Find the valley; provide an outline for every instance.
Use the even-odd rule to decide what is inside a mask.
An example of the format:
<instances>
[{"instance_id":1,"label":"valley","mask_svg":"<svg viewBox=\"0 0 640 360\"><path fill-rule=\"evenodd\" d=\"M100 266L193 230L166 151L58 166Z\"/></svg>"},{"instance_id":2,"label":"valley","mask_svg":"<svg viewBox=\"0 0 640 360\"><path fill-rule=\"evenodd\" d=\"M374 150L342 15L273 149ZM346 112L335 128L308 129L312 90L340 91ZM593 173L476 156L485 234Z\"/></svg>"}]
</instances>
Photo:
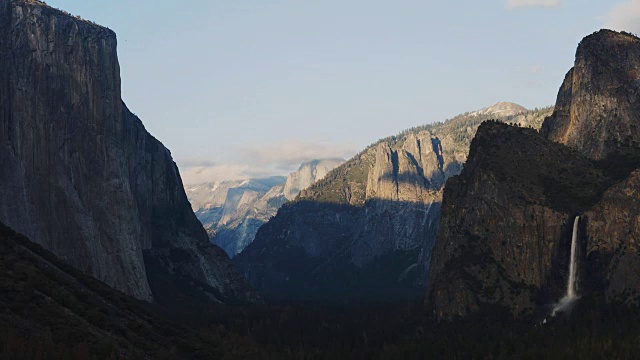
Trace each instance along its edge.
<instances>
[{"instance_id":1,"label":"valley","mask_svg":"<svg viewBox=\"0 0 640 360\"><path fill-rule=\"evenodd\" d=\"M251 151L237 147L229 157L246 161L223 169L257 168L240 177L231 172L207 179L176 164L170 150L150 133L124 102L116 32L36 0L0 0L0 359L218 359L635 358L640 350L640 131L640 38L630 33L603 29L586 36L577 46L573 67L566 73L553 106L529 109L516 103L500 102L444 120L432 119L371 143L346 160L329 155L337 148L303 150L289 142L281 154L273 145L255 144ZM225 134L209 134L216 141L225 142ZM200 163L217 166L218 157Z\"/></svg>"}]
</instances>

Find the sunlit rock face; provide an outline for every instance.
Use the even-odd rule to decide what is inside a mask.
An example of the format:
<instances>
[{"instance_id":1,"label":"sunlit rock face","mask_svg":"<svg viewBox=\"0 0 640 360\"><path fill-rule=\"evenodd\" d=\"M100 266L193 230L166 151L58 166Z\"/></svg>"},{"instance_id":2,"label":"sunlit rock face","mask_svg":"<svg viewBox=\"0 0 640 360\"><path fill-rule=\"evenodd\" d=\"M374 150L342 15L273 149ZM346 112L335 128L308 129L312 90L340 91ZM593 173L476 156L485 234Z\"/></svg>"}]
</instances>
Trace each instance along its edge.
<instances>
[{"instance_id":1,"label":"sunlit rock face","mask_svg":"<svg viewBox=\"0 0 640 360\"><path fill-rule=\"evenodd\" d=\"M551 140L562 143L577 150L591 159L604 159L621 144L638 144L640 139L640 127L638 123L640 116L640 39L632 35L608 30L602 30L583 39L578 47L574 66L567 74L558 95L554 114L546 120L542 128L542 133Z\"/></svg>"},{"instance_id":2,"label":"sunlit rock face","mask_svg":"<svg viewBox=\"0 0 640 360\"><path fill-rule=\"evenodd\" d=\"M157 279L170 277L193 283L214 299L247 298L250 292L222 250L209 244L206 233L192 212L182 187L180 176L168 150L147 132L141 122L122 102L119 66L116 51L116 35L111 30L51 8L37 1L9 0L0 2L0 200L0 221L29 237L69 263L120 290L143 300L154 301L165 295Z\"/></svg>"},{"instance_id":3,"label":"sunlit rock face","mask_svg":"<svg viewBox=\"0 0 640 360\"><path fill-rule=\"evenodd\" d=\"M532 129L524 129L497 123L484 123L480 128L472 144L469 160L461 174L449 180L445 188L441 223L430 268L429 300L439 318L450 318L480 311L484 304L499 305L516 316L532 313L537 305L539 292L543 288L550 288L552 293L563 293L566 289L562 280L565 270L561 261L570 245L573 214L589 207L595 200L608 180L593 162L568 148L545 139Z\"/></svg>"},{"instance_id":4,"label":"sunlit rock face","mask_svg":"<svg viewBox=\"0 0 640 360\"><path fill-rule=\"evenodd\" d=\"M344 159L321 159L302 163L298 170L290 174L287 178L283 190L285 198L290 201L295 199L301 191L312 185L317 181L322 179L332 170L343 163L344 163Z\"/></svg>"}]
</instances>

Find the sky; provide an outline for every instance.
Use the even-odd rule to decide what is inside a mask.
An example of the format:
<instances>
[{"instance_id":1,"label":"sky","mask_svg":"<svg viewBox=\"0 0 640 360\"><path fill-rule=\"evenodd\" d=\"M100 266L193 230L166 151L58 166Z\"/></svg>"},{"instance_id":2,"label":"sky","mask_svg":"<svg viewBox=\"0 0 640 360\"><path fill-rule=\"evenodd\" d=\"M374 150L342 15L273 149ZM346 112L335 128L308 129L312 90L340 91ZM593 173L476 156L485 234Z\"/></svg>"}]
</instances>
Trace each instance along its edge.
<instances>
[{"instance_id":1,"label":"sky","mask_svg":"<svg viewBox=\"0 0 640 360\"><path fill-rule=\"evenodd\" d=\"M47 0L48 4L109 27L117 33L123 97L129 108L141 118L148 131L170 148L186 183L288 174L303 161L329 157L348 158L376 140L415 126L444 120L458 114L479 109L501 101L511 101L530 108L552 105L562 80L573 63L576 46L583 37L603 27L640 33L640 0L303 0L90 0Z\"/></svg>"}]
</instances>

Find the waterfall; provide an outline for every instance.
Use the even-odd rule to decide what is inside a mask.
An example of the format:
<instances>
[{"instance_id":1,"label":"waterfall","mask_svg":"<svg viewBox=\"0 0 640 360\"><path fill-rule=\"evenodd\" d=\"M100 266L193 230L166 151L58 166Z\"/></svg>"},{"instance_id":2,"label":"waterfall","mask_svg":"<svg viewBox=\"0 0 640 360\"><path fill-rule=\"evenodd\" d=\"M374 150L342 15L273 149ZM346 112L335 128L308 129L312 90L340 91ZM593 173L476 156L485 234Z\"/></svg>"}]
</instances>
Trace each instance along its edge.
<instances>
[{"instance_id":1,"label":"waterfall","mask_svg":"<svg viewBox=\"0 0 640 360\"><path fill-rule=\"evenodd\" d=\"M576 281L576 269L577 265L576 252L578 232L578 228L580 216L576 216L574 223L572 237L571 249L570 262L570 269L568 282L567 287L567 292L566 296L569 298L576 298L576 291L575 287Z\"/></svg>"},{"instance_id":2,"label":"waterfall","mask_svg":"<svg viewBox=\"0 0 640 360\"><path fill-rule=\"evenodd\" d=\"M571 303L578 298L576 291L577 263L577 253L578 231L580 216L575 217L573 228L571 248L569 270L569 277L567 283L566 295L556 304L555 304L551 315L554 316L559 312L566 310Z\"/></svg>"}]
</instances>

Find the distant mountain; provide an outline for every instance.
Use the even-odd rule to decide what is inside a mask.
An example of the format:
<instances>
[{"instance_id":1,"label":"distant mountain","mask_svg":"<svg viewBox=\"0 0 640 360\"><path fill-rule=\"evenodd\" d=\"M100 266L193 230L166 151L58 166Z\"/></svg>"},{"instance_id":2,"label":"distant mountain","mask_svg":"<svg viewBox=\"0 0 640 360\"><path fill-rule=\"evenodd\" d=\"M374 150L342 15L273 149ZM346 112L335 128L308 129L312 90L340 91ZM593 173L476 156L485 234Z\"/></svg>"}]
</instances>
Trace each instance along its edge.
<instances>
[{"instance_id":1,"label":"distant mountain","mask_svg":"<svg viewBox=\"0 0 640 360\"><path fill-rule=\"evenodd\" d=\"M376 142L300 194L295 201L285 204L274 218L260 228L253 243L233 259L251 284L269 297L285 299L321 299L338 300L347 298L392 299L422 295L425 287L431 251L438 229L443 186L446 180L460 172L467 157L469 146L479 124L488 119L496 118L503 122L538 128L545 117L551 114L552 108L522 112L516 104L508 106L498 104L488 108L511 114L507 116L500 116L491 111L467 113L446 121L414 128Z\"/></svg>"},{"instance_id":2,"label":"distant mountain","mask_svg":"<svg viewBox=\"0 0 640 360\"><path fill-rule=\"evenodd\" d=\"M140 119L131 112L122 101L116 34L111 30L52 8L40 1L2 0L0 6L0 149L0 221L33 240L67 262L126 294L151 302L162 302L179 294L166 288L165 284L173 279L204 299L223 301L232 299L245 300L253 296L222 249L210 244L205 230L191 211L178 170L167 148L147 132Z\"/></svg>"},{"instance_id":3,"label":"distant mountain","mask_svg":"<svg viewBox=\"0 0 640 360\"><path fill-rule=\"evenodd\" d=\"M507 116L514 116L522 114L528 111L525 107L514 103L508 102L500 102L493 105L470 114L475 116L482 115L493 115L502 117Z\"/></svg>"},{"instance_id":4,"label":"distant mountain","mask_svg":"<svg viewBox=\"0 0 640 360\"><path fill-rule=\"evenodd\" d=\"M303 163L296 172L291 173L287 178L278 176L261 179L255 179L231 181L222 181L186 186L186 193L198 218L209 232L211 241L222 248L232 257L236 255L252 242L259 227L275 215L280 207L287 201L295 199L299 192L325 176L330 170L343 163L343 159L322 159Z\"/></svg>"}]
</instances>

